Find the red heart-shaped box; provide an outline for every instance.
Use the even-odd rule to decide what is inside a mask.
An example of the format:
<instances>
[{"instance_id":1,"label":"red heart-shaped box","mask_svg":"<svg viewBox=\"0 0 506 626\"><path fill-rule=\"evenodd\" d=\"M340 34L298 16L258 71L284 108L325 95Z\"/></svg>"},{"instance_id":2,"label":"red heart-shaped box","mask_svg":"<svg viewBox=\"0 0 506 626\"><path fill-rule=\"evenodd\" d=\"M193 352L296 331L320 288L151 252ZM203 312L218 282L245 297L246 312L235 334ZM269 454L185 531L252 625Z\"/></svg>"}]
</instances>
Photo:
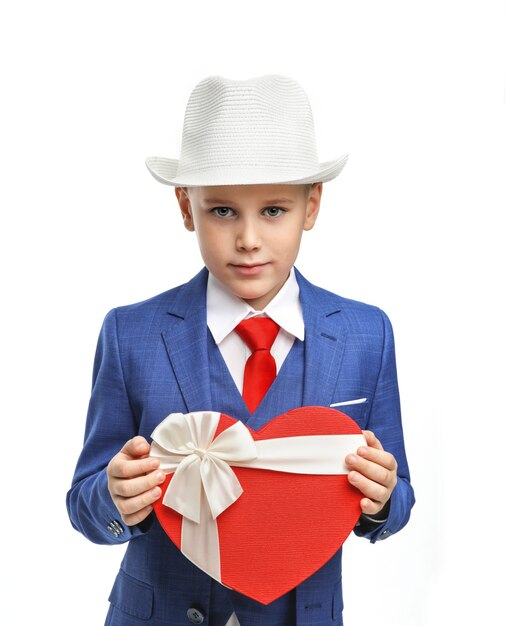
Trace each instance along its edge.
<instances>
[{"instance_id":1,"label":"red heart-shaped box","mask_svg":"<svg viewBox=\"0 0 506 626\"><path fill-rule=\"evenodd\" d=\"M319 569L337 552L356 524L361 512L360 501L363 496L348 483L347 475L308 475L239 467L232 467L244 491L240 498L217 518L220 550L222 584L264 604L268 604L295 587ZM361 429L351 418L337 410L324 407L301 407L275 417L258 431L249 430L254 440L313 435L337 435L362 434ZM180 550L181 544L182 515L162 504L163 496L174 474L168 474L162 488L162 496L153 506L161 526ZM215 437L236 422L234 418L221 414Z\"/></svg>"}]
</instances>

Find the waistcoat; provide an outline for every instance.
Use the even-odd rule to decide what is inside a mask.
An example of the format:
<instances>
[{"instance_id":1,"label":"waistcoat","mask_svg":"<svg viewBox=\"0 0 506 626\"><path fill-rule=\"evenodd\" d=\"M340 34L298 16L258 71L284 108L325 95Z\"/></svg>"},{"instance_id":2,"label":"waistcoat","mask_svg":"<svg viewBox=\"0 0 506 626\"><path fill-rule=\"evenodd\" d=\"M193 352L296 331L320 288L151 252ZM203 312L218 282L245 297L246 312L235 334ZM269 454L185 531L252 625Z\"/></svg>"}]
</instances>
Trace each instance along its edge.
<instances>
[{"instance_id":1,"label":"waistcoat","mask_svg":"<svg viewBox=\"0 0 506 626\"><path fill-rule=\"evenodd\" d=\"M210 370L212 409L242 421L251 429L256 430L278 415L302 405L304 362L304 343L296 339L273 383L253 414L249 412L220 352L208 330L208 355ZM290 592L268 605L264 605L226 588L213 580L210 600L210 626L224 626L232 611L236 612L241 626L292 626L296 623L295 610L295 591Z\"/></svg>"}]
</instances>

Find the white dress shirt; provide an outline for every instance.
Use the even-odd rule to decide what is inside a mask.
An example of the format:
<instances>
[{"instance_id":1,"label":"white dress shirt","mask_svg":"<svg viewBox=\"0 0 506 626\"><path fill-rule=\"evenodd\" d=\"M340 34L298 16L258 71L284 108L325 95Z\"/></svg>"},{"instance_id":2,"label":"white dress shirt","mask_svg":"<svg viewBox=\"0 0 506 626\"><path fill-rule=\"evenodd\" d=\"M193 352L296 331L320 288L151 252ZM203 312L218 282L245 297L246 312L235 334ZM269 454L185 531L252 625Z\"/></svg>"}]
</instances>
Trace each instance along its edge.
<instances>
[{"instance_id":1,"label":"white dress shirt","mask_svg":"<svg viewBox=\"0 0 506 626\"><path fill-rule=\"evenodd\" d=\"M242 395L244 370L246 362L252 352L234 329L243 319L258 316L267 316L279 325L280 329L271 349L271 353L276 363L278 373L296 338L304 341L304 325L302 311L299 296L299 288L293 267L287 280L271 302L261 311L256 311L247 303L233 294L217 279L210 272L207 287L207 324L237 387Z\"/></svg>"}]
</instances>

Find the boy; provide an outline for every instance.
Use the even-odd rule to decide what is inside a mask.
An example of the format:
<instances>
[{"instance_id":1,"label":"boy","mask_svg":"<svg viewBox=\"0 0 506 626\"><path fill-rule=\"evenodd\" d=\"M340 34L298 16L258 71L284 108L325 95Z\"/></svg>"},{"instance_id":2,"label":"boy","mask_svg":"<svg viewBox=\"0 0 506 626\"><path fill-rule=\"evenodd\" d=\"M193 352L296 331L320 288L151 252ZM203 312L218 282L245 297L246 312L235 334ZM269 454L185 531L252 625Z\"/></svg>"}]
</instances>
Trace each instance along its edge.
<instances>
[{"instance_id":1,"label":"boy","mask_svg":"<svg viewBox=\"0 0 506 626\"><path fill-rule=\"evenodd\" d=\"M305 93L295 81L281 76L265 76L241 82L213 76L200 82L190 96L186 111L180 161L151 157L146 164L156 180L174 186L185 228L196 233L205 268L188 283L140 303L115 309L106 316L97 347L84 446L67 500L71 523L94 543L130 543L111 594L108 626L137 624L274 626L342 624L341 551L294 590L265 607L220 585L188 561L167 538L151 511L166 475L158 469L158 459L148 457L150 432L170 413L210 410L229 414L256 430L272 418L294 408L308 405L337 406L364 428L368 446L347 457L350 483L362 493L362 515L354 532L374 542L400 530L407 522L414 501L403 444L392 329L381 309L335 296L309 283L293 268L303 231L313 228L319 210L323 183L337 176L345 165L346 157L319 165L317 160L312 115ZM259 395L257 383L251 382L248 364L257 352L240 329L251 318L275 326L274 335L262 355L273 362L273 376Z\"/></svg>"}]
</instances>

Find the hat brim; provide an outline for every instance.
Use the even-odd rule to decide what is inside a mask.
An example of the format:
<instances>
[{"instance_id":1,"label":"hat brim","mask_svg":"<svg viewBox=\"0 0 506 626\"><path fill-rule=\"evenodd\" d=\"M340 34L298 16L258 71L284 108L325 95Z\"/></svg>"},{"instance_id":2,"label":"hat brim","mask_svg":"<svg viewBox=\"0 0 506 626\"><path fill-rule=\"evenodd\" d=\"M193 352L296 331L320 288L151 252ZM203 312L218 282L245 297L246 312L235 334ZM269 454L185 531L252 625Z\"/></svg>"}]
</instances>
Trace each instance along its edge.
<instances>
[{"instance_id":1,"label":"hat brim","mask_svg":"<svg viewBox=\"0 0 506 626\"><path fill-rule=\"evenodd\" d=\"M179 161L162 157L148 157L145 161L147 168L155 179L162 184L185 187L231 185L264 184L305 184L330 181L338 175L344 167L348 158L348 153L335 160L320 163L318 171L308 174L304 172L299 172L261 167L251 167L245 168L244 166L221 168L214 168L185 175L178 176Z\"/></svg>"}]
</instances>

